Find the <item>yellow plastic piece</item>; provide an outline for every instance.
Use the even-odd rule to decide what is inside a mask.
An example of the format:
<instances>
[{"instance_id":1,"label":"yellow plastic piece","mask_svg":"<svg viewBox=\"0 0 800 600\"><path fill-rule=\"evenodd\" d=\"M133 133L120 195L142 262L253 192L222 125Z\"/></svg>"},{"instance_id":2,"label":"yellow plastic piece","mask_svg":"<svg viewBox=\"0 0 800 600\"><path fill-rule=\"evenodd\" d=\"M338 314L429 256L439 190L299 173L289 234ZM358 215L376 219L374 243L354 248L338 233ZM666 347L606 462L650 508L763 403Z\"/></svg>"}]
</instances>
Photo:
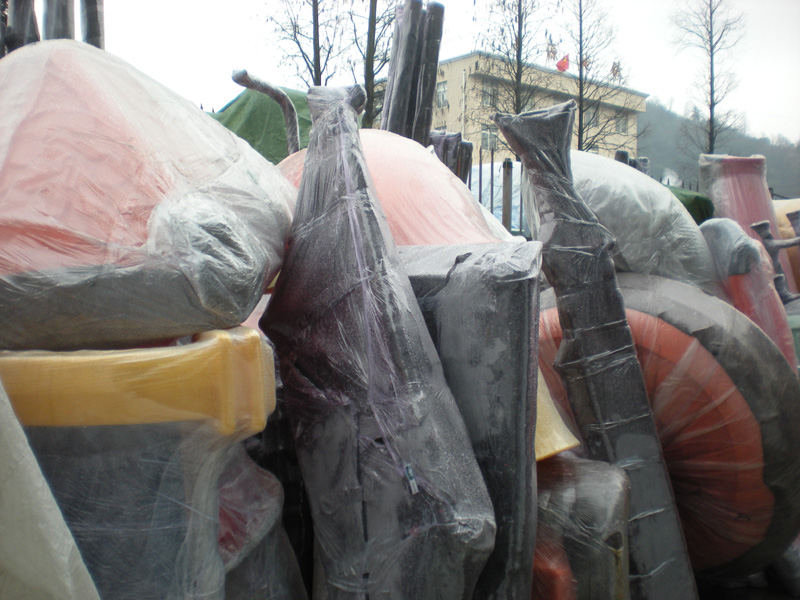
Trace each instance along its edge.
<instances>
[{"instance_id":1,"label":"yellow plastic piece","mask_svg":"<svg viewBox=\"0 0 800 600\"><path fill-rule=\"evenodd\" d=\"M267 417L275 409L275 384L272 350L254 329L238 327L233 329L211 331L197 335L191 343L182 346L121 350L88 350L68 352L34 351L0 351L0 377L20 422L26 426L75 426L126 425L167 422L211 420L220 435L246 437L264 429Z\"/></svg>"},{"instance_id":2,"label":"yellow plastic piece","mask_svg":"<svg viewBox=\"0 0 800 600\"><path fill-rule=\"evenodd\" d=\"M537 416L534 445L536 460L540 461L567 450L577 447L580 443L567 426L558 410L555 406L540 370L538 374L537 403Z\"/></svg>"}]
</instances>

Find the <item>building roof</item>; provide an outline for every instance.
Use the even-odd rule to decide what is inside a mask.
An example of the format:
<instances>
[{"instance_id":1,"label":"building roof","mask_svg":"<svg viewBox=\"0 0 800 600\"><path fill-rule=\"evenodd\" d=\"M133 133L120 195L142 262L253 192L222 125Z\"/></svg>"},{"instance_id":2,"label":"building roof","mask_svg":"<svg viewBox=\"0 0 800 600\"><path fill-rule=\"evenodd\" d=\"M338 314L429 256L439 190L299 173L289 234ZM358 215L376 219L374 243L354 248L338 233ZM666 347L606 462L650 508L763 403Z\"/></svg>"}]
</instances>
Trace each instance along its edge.
<instances>
[{"instance_id":1,"label":"building roof","mask_svg":"<svg viewBox=\"0 0 800 600\"><path fill-rule=\"evenodd\" d=\"M473 51L468 53L445 59L439 61L440 66L445 64L467 59L482 57L500 61L508 60L501 55L483 51ZM524 63L525 66L549 74L577 80L578 77L570 73L560 71L532 63ZM619 90L623 92L641 97L645 99L650 95L625 86L619 86ZM608 83L598 82L587 78L587 82L603 86L608 86Z\"/></svg>"}]
</instances>

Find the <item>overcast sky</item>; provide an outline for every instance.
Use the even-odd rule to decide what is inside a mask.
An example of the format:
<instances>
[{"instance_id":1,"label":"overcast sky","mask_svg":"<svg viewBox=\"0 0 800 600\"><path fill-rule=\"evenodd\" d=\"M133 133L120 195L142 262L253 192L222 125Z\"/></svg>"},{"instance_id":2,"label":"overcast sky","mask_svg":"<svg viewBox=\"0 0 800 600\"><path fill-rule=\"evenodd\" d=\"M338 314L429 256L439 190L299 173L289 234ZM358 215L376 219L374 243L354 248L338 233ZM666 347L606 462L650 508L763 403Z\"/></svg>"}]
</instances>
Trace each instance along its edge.
<instances>
[{"instance_id":1,"label":"overcast sky","mask_svg":"<svg viewBox=\"0 0 800 600\"><path fill-rule=\"evenodd\" d=\"M106 48L207 110L219 109L241 91L229 78L233 68L245 68L279 84L301 86L278 67L279 55L270 41L267 23L268 0L229 0L225 3L209 0L105 0ZM744 114L750 135L783 136L796 143L800 138L800 0L731 0L735 10L747 14L746 36L732 57L740 84L726 107ZM614 49L621 59L630 86L652 96L676 112L683 113L695 78L697 59L687 51L679 52L671 42L674 36L669 17L677 5L677 0L604 0L617 30ZM473 50L479 23L472 22L473 0L441 0L445 6L445 30L440 60Z\"/></svg>"}]
</instances>

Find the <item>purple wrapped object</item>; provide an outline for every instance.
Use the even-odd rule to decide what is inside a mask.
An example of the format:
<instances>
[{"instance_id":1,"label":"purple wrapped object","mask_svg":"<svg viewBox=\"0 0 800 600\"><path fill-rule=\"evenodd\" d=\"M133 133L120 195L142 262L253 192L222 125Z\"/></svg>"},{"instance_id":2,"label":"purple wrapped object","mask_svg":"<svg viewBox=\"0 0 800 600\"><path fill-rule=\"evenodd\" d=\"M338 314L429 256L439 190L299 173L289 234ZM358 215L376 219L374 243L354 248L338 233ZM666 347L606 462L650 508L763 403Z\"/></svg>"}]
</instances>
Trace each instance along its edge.
<instances>
[{"instance_id":1,"label":"purple wrapped object","mask_svg":"<svg viewBox=\"0 0 800 600\"><path fill-rule=\"evenodd\" d=\"M484 562L493 548L495 529L493 510L461 417L445 381L441 366L367 174L355 119L366 98L362 87L348 89L314 88L308 93L313 124L286 261L260 326L275 344L280 358L286 404L294 426L297 453L308 493L330 600L402 598L412 600L469 598Z\"/></svg>"}]
</instances>

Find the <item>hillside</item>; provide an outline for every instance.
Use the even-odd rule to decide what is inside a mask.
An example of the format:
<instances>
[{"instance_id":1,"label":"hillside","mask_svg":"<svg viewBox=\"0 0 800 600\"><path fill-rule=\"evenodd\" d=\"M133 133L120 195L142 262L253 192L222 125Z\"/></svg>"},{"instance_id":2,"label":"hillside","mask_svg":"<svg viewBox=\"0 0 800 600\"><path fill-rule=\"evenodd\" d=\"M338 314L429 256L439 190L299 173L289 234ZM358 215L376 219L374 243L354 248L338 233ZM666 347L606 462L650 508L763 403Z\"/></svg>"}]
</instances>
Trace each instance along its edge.
<instances>
[{"instance_id":1,"label":"hillside","mask_svg":"<svg viewBox=\"0 0 800 600\"><path fill-rule=\"evenodd\" d=\"M639 140L639 156L649 157L651 166L651 174L654 178L664 181L669 177L674 184L677 176L686 187L695 187L698 179L696 156L690 157L685 149L681 133L683 123L687 120L655 101L647 101L647 111L639 117L639 130L642 135ZM767 160L767 176L768 184L776 195L791 198L800 197L800 144L794 144L784 140L777 144L771 143L769 139L751 137L735 130L722 143L716 153L743 156L758 154L765 156Z\"/></svg>"}]
</instances>

